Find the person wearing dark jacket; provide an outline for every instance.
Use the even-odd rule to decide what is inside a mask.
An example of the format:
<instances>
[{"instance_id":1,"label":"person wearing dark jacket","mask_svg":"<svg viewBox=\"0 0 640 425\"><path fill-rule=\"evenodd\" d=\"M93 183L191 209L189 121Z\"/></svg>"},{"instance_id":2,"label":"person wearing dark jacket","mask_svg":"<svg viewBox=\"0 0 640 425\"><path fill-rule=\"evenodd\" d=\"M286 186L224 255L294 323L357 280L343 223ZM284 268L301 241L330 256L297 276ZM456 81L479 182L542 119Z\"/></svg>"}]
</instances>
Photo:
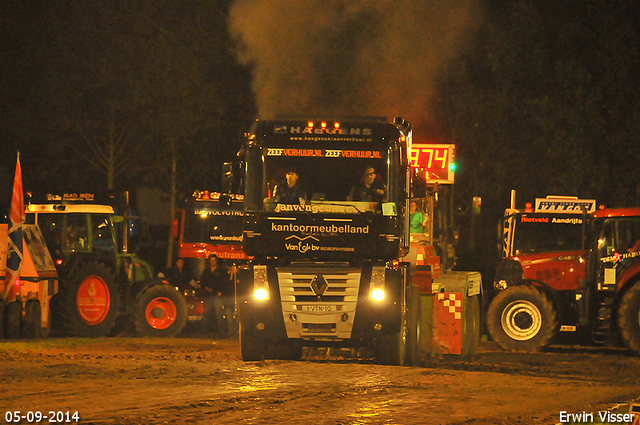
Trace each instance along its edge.
<instances>
[{"instance_id":1,"label":"person wearing dark jacket","mask_svg":"<svg viewBox=\"0 0 640 425\"><path fill-rule=\"evenodd\" d=\"M216 323L216 328L219 333L230 333L234 331L235 287L233 279L234 269L228 270L221 265L218 257L213 253L209 258L209 267L205 269L200 279L200 285L205 290L203 325L206 331L214 331L214 320Z\"/></svg>"},{"instance_id":2,"label":"person wearing dark jacket","mask_svg":"<svg viewBox=\"0 0 640 425\"><path fill-rule=\"evenodd\" d=\"M348 196L348 201L353 201L382 202L386 196L386 186L377 178L377 174L374 167L368 166L364 171L362 180L358 185L353 186Z\"/></svg>"},{"instance_id":3,"label":"person wearing dark jacket","mask_svg":"<svg viewBox=\"0 0 640 425\"><path fill-rule=\"evenodd\" d=\"M275 185L273 197L276 203L305 205L307 198L306 193L299 180L298 182L299 176L295 168L289 168L286 173L286 181Z\"/></svg>"},{"instance_id":4,"label":"person wearing dark jacket","mask_svg":"<svg viewBox=\"0 0 640 425\"><path fill-rule=\"evenodd\" d=\"M164 276L173 286L178 287L181 291L185 290L188 286L190 280L186 273L184 269L184 258L178 258L173 266L164 272Z\"/></svg>"}]
</instances>

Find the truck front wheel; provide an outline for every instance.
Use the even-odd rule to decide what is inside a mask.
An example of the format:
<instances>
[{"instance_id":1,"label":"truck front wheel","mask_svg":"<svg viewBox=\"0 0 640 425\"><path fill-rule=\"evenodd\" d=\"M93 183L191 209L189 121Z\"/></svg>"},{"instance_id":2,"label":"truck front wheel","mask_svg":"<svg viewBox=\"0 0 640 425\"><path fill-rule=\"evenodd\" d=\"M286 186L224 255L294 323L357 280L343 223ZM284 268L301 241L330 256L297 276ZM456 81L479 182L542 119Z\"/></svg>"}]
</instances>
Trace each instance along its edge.
<instances>
[{"instance_id":1,"label":"truck front wheel","mask_svg":"<svg viewBox=\"0 0 640 425\"><path fill-rule=\"evenodd\" d=\"M260 339L256 337L253 331L241 321L239 327L239 335L242 360L245 361L259 361L264 359L264 352L265 348L264 344Z\"/></svg>"},{"instance_id":2,"label":"truck front wheel","mask_svg":"<svg viewBox=\"0 0 640 425\"><path fill-rule=\"evenodd\" d=\"M622 338L626 346L637 355L640 356L640 282L636 282L634 286L629 289L623 297L618 312L618 324Z\"/></svg>"},{"instance_id":3,"label":"truck front wheel","mask_svg":"<svg viewBox=\"0 0 640 425\"><path fill-rule=\"evenodd\" d=\"M172 337L180 333L186 324L187 318L187 307L186 302L182 294L174 288L164 283L155 283L143 290L136 299L135 316L134 318L137 331L146 336L155 337Z\"/></svg>"},{"instance_id":4,"label":"truck front wheel","mask_svg":"<svg viewBox=\"0 0 640 425\"><path fill-rule=\"evenodd\" d=\"M382 335L377 342L376 351L376 363L383 365L396 365L403 366L406 352L405 339L402 332L393 332L391 333Z\"/></svg>"},{"instance_id":5,"label":"truck front wheel","mask_svg":"<svg viewBox=\"0 0 640 425\"><path fill-rule=\"evenodd\" d=\"M487 315L487 324L489 332L496 343L504 350L517 351L538 351L549 345L558 332L558 323L556 310L553 304L544 293L535 287L522 285L510 287L499 293L491 302Z\"/></svg>"}]
</instances>

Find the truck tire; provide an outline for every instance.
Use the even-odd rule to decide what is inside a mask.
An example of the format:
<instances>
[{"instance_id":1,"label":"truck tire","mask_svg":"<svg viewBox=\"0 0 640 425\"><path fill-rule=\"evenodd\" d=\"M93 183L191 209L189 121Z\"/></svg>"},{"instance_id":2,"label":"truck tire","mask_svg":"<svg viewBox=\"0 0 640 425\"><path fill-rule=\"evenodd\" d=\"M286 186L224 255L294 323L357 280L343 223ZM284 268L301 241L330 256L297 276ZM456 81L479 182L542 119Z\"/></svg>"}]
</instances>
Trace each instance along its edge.
<instances>
[{"instance_id":1,"label":"truck tire","mask_svg":"<svg viewBox=\"0 0 640 425\"><path fill-rule=\"evenodd\" d=\"M265 347L261 340L256 337L252 331L248 327L243 325L241 320L239 328L239 335L241 351L241 356L243 361L259 361L264 360L264 355Z\"/></svg>"},{"instance_id":2,"label":"truck tire","mask_svg":"<svg viewBox=\"0 0 640 425\"><path fill-rule=\"evenodd\" d=\"M640 282L636 282L623 296L618 311L618 325L622 339L627 348L640 357Z\"/></svg>"},{"instance_id":3,"label":"truck tire","mask_svg":"<svg viewBox=\"0 0 640 425\"><path fill-rule=\"evenodd\" d=\"M408 292L407 299L407 326L406 349L406 364L416 366L421 364L421 307L420 294L417 287L411 285Z\"/></svg>"},{"instance_id":4,"label":"truck tire","mask_svg":"<svg viewBox=\"0 0 640 425\"><path fill-rule=\"evenodd\" d=\"M500 292L492 301L487 312L487 323L488 329L494 341L504 350L533 352L541 350L549 345L558 332L558 322L556 309L553 304L542 291L532 286L523 285L510 287Z\"/></svg>"},{"instance_id":5,"label":"truck tire","mask_svg":"<svg viewBox=\"0 0 640 425\"><path fill-rule=\"evenodd\" d=\"M6 339L20 339L20 330L22 307L21 303L17 301L9 303L5 305L4 310L4 335Z\"/></svg>"},{"instance_id":6,"label":"truck tire","mask_svg":"<svg viewBox=\"0 0 640 425\"><path fill-rule=\"evenodd\" d=\"M405 342L402 335L402 332L392 332L381 336L377 342L376 351L376 363L383 365L393 365L400 366L404 365L406 351Z\"/></svg>"},{"instance_id":7,"label":"truck tire","mask_svg":"<svg viewBox=\"0 0 640 425\"><path fill-rule=\"evenodd\" d=\"M140 334L151 337L173 337L182 331L186 324L187 320L187 306L183 295L173 287L163 283L155 283L142 290L136 299L134 318L136 329Z\"/></svg>"},{"instance_id":8,"label":"truck tire","mask_svg":"<svg viewBox=\"0 0 640 425\"><path fill-rule=\"evenodd\" d=\"M60 283L58 308L56 319L60 321L59 326L64 333L70 336L91 337L98 337L107 335L114 325L118 312L119 302L118 287L113 272L103 264L94 261L81 264L70 273L69 277Z\"/></svg>"},{"instance_id":9,"label":"truck tire","mask_svg":"<svg viewBox=\"0 0 640 425\"><path fill-rule=\"evenodd\" d=\"M41 308L39 300L35 299L26 301L24 321L21 332L24 339L37 339L42 337L41 328Z\"/></svg>"}]
</instances>

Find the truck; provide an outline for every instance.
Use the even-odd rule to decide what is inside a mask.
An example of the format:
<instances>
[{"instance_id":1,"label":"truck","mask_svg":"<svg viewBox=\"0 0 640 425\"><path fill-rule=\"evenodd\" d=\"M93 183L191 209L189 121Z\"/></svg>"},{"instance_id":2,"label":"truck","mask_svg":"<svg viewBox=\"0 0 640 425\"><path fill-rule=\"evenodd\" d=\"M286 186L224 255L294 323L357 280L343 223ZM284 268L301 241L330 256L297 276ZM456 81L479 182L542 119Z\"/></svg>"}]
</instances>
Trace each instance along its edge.
<instances>
[{"instance_id":1,"label":"truck","mask_svg":"<svg viewBox=\"0 0 640 425\"><path fill-rule=\"evenodd\" d=\"M608 346L624 345L636 355L640 355L640 241L640 211L639 207L613 208L597 207L594 199L580 199L574 196L550 196L539 198L520 209L515 208L515 192L512 192L510 208L506 209L501 225L502 249L493 284L493 292L487 314L487 327L492 338L503 350L538 351L554 343L561 343L569 341Z\"/></svg>"},{"instance_id":2,"label":"truck","mask_svg":"<svg viewBox=\"0 0 640 425\"><path fill-rule=\"evenodd\" d=\"M67 193L62 195L47 194L43 202L29 202L26 206L27 223L39 225L54 260L59 277L59 292L52 300L52 320L54 328L63 334L72 336L95 337L108 335L116 329L116 319L120 323L132 322L139 333L149 336L173 336L180 332L186 323L186 304L182 294L166 282L154 276L152 268L149 264L128 251L126 241L119 245L116 233L117 225L130 226L122 216L117 216L112 205L96 203L94 194L86 193L81 194Z\"/></svg>"},{"instance_id":3,"label":"truck","mask_svg":"<svg viewBox=\"0 0 640 425\"><path fill-rule=\"evenodd\" d=\"M58 288L58 276L53 262L39 228L33 225L22 225L22 258L19 276L12 288L8 288L7 274L5 272L9 242L8 232L9 227L7 223L0 223L0 338L13 339L23 338L30 339L45 337L49 335L51 323L50 312L50 301L57 292Z\"/></svg>"},{"instance_id":4,"label":"truck","mask_svg":"<svg viewBox=\"0 0 640 425\"><path fill-rule=\"evenodd\" d=\"M285 117L257 120L245 136L241 154L243 160L244 206L243 250L254 259L238 272L237 300L240 326L240 347L243 360L249 361L267 358L300 359L303 347L346 347L370 351L379 364L416 364L420 356L421 299L418 287L411 280L411 263L405 259L410 247L410 199L426 196L426 181L409 164L409 152L412 136L411 124L399 117L390 122L384 117ZM276 184L286 184L283 179L293 166L307 195L294 202L278 199ZM354 199L352 188L372 176L381 190L378 199Z\"/></svg>"},{"instance_id":5,"label":"truck","mask_svg":"<svg viewBox=\"0 0 640 425\"><path fill-rule=\"evenodd\" d=\"M178 257L184 259L184 270L190 280L198 281L205 268L206 259L213 254L217 255L222 261L236 265L246 264L250 257L245 254L242 247L242 230L244 222L243 195L204 190L196 190L184 203L183 207L176 211L176 216L172 221L172 234L178 247ZM202 320L204 312L202 288L195 286L181 288L186 299L188 311L188 322L197 322Z\"/></svg>"}]
</instances>

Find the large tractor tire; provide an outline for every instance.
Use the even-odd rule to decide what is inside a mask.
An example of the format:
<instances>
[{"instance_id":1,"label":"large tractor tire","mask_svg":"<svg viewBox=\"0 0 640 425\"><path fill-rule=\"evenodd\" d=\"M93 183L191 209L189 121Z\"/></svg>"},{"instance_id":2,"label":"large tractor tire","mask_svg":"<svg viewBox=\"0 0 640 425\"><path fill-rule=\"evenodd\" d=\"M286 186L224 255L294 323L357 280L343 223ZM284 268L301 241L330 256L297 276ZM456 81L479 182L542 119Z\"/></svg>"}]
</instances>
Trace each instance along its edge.
<instances>
[{"instance_id":1,"label":"large tractor tire","mask_svg":"<svg viewBox=\"0 0 640 425\"><path fill-rule=\"evenodd\" d=\"M64 334L71 336L90 337L98 337L107 335L113 327L118 314L119 300L118 288L113 271L100 262L87 262L76 267L67 278L60 282L59 299L56 305L58 309L55 315L58 325Z\"/></svg>"},{"instance_id":2,"label":"large tractor tire","mask_svg":"<svg viewBox=\"0 0 640 425\"><path fill-rule=\"evenodd\" d=\"M259 361L264 360L266 348L264 342L259 339L249 327L245 325L240 320L239 331L239 335L241 351L241 356L243 361Z\"/></svg>"},{"instance_id":3,"label":"large tractor tire","mask_svg":"<svg viewBox=\"0 0 640 425\"><path fill-rule=\"evenodd\" d=\"M22 314L22 304L17 301L7 303L4 307L3 316L4 314L4 335L6 339L20 339L21 312Z\"/></svg>"},{"instance_id":4,"label":"large tractor tire","mask_svg":"<svg viewBox=\"0 0 640 425\"><path fill-rule=\"evenodd\" d=\"M638 356L640 356L640 282L636 282L635 285L626 292L621 301L618 312L618 325L622 339L625 345Z\"/></svg>"},{"instance_id":5,"label":"large tractor tire","mask_svg":"<svg viewBox=\"0 0 640 425\"><path fill-rule=\"evenodd\" d=\"M499 293L491 302L487 315L487 323L488 329L494 341L504 350L513 351L535 352L547 347L558 333L558 324L557 313L554 305L542 291L532 286L523 285L510 287Z\"/></svg>"},{"instance_id":6,"label":"large tractor tire","mask_svg":"<svg viewBox=\"0 0 640 425\"><path fill-rule=\"evenodd\" d=\"M26 339L37 339L43 336L41 329L41 308L39 300L35 299L26 301L24 321L22 325L22 337Z\"/></svg>"},{"instance_id":7,"label":"large tractor tire","mask_svg":"<svg viewBox=\"0 0 640 425\"><path fill-rule=\"evenodd\" d=\"M151 337L173 337L182 331L186 324L187 320L187 306L183 295L173 287L163 283L154 283L142 290L136 299L134 318L136 330L143 335Z\"/></svg>"}]
</instances>

